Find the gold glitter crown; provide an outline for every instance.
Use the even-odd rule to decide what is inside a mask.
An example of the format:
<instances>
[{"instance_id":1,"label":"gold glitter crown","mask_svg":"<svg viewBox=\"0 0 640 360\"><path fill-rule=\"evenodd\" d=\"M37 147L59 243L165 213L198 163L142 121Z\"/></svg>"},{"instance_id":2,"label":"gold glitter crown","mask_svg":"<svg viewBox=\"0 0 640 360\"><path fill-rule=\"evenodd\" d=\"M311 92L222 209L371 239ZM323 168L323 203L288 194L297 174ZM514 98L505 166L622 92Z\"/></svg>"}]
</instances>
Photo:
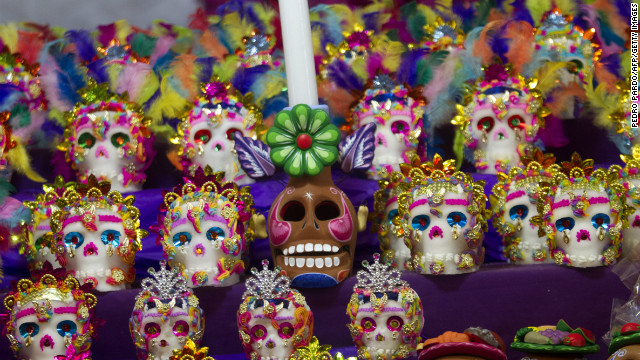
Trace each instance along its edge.
<instances>
[{"instance_id":1,"label":"gold glitter crown","mask_svg":"<svg viewBox=\"0 0 640 360\"><path fill-rule=\"evenodd\" d=\"M34 301L41 300L57 301L68 302L72 300L83 301L88 310L94 307L97 302L97 298L92 294L80 291L80 286L77 280L70 274L64 278L57 278L55 274L47 273L34 283L28 279L21 279L16 286L15 292L9 294L4 300L4 304L7 310L11 312L18 306Z\"/></svg>"},{"instance_id":2,"label":"gold glitter crown","mask_svg":"<svg viewBox=\"0 0 640 360\"><path fill-rule=\"evenodd\" d=\"M108 103L115 102L122 104L125 108L133 113L135 117L144 118L144 113L141 106L134 102L130 101L128 93L118 94L111 92L107 83L103 83L97 84L95 80L90 79L86 87L77 91L82 100L74 105L73 109L65 113L65 118L68 124L72 124L77 119L77 115L79 111L86 109L90 112L107 111L113 111L112 106Z\"/></svg>"},{"instance_id":3,"label":"gold glitter crown","mask_svg":"<svg viewBox=\"0 0 640 360\"><path fill-rule=\"evenodd\" d=\"M214 358L208 355L209 347L197 347L196 343L192 339L188 337L185 344L182 349L173 349L173 355L168 360L214 360Z\"/></svg>"}]
</instances>

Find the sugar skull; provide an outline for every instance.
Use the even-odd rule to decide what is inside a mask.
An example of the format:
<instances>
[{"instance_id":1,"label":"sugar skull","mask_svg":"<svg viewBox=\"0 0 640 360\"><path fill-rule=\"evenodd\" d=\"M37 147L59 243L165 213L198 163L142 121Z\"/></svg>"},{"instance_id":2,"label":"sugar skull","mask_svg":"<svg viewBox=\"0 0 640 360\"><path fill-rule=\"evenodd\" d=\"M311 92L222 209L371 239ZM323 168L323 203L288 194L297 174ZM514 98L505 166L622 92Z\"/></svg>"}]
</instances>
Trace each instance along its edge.
<instances>
[{"instance_id":1,"label":"sugar skull","mask_svg":"<svg viewBox=\"0 0 640 360\"><path fill-rule=\"evenodd\" d=\"M133 205L135 200L134 196L123 197L118 191L110 191L110 184L105 181L98 182L95 177L90 175L87 184L77 184L66 189L62 197L56 201L60 208L51 215L51 228L55 233L58 262L72 272L79 281L95 283L97 291L111 291L125 289L135 278L134 260L136 252L142 249L141 239L147 235L146 231L139 228L139 210Z\"/></svg>"},{"instance_id":2,"label":"sugar skull","mask_svg":"<svg viewBox=\"0 0 640 360\"><path fill-rule=\"evenodd\" d=\"M544 154L538 148L532 157L522 157L523 167L512 167L508 173L497 172L498 183L494 186L490 197L493 216L493 225L503 239L504 251L505 256L510 263L520 264L544 263L549 261L547 240L537 222L532 220L537 218L537 206L540 196L540 187L551 183L553 176L549 168L556 168L555 157L551 154Z\"/></svg>"},{"instance_id":3,"label":"sugar skull","mask_svg":"<svg viewBox=\"0 0 640 360\"><path fill-rule=\"evenodd\" d=\"M356 101L350 110L350 118L346 121L351 123L354 129L369 123L375 123L377 127L375 138L375 154L372 167L369 174L373 178L378 178L392 171L399 171L399 164L409 162L413 153L424 159L425 154L425 134L423 122L424 107L427 101L421 96L418 88L412 89L405 85L396 85L390 75L380 73L367 85L361 98Z\"/></svg>"},{"instance_id":4,"label":"sugar skull","mask_svg":"<svg viewBox=\"0 0 640 360\"><path fill-rule=\"evenodd\" d=\"M610 173L615 172L619 173L619 178L618 182L624 187L624 193L627 200L623 219L626 223L628 227L623 227L622 234L622 255L626 257L630 256L635 260L640 254L640 248L635 249L640 242L640 211L637 210L640 208L640 146L633 146L631 155L622 155L621 157L627 166L621 169L615 165L610 168Z\"/></svg>"},{"instance_id":5,"label":"sugar skull","mask_svg":"<svg viewBox=\"0 0 640 360\"><path fill-rule=\"evenodd\" d=\"M43 193L37 194L35 201L25 201L24 204L31 212L31 221L27 224L27 228L21 242L21 253L26 256L31 271L41 269L43 264L47 261L55 268L60 267L56 254L57 244L55 240L55 233L51 230L50 220L52 213L59 210L56 200L63 197L64 191L73 184L65 184L62 176L58 176L55 180L55 184L49 184L43 185Z\"/></svg>"},{"instance_id":6,"label":"sugar skull","mask_svg":"<svg viewBox=\"0 0 640 360\"><path fill-rule=\"evenodd\" d=\"M297 348L308 345L313 333L313 315L303 295L296 290L289 287L290 279L277 267L272 271L268 269L268 260L263 260L263 270L259 271L255 268L250 269L254 277L247 278L246 283L247 289L243 295L243 301L237 313L237 322L239 333L247 358L254 360L266 359L275 360L287 360Z\"/></svg>"},{"instance_id":7,"label":"sugar skull","mask_svg":"<svg viewBox=\"0 0 640 360\"><path fill-rule=\"evenodd\" d=\"M620 184L608 181L606 171L602 169L593 170L593 160L589 159L583 161L578 154L574 152L570 162L563 162L560 171L555 171L553 185L543 190L539 200L538 209L548 242L551 256L557 264L578 267L590 267L613 264L619 256L621 248L621 234L626 221L622 218L625 212L624 189Z\"/></svg>"},{"instance_id":8,"label":"sugar skull","mask_svg":"<svg viewBox=\"0 0 640 360\"><path fill-rule=\"evenodd\" d=\"M163 247L165 256L172 266L181 269L190 287L196 287L209 285L218 286L229 286L238 282L240 274L244 271L244 263L241 258L248 250L248 243L253 240L254 232L252 217L253 213L253 199L247 187L240 189L232 182L222 182L223 173L211 174L209 167L206 171L199 167L193 176L184 175L184 183L177 186L170 192L165 193L159 220L160 229L159 240Z\"/></svg>"},{"instance_id":9,"label":"sugar skull","mask_svg":"<svg viewBox=\"0 0 640 360\"><path fill-rule=\"evenodd\" d=\"M252 102L253 94L244 95L232 88L229 83L214 79L209 83L201 84L202 95L194 101L193 107L178 125L177 134L171 141L179 146L178 151L180 158L180 167L193 174L197 168L209 166L216 172L224 171L226 181L232 181L240 185L254 182L243 171L239 165L237 157L234 151L234 137L238 131L244 136L256 138L262 122L262 116L260 112Z\"/></svg>"},{"instance_id":10,"label":"sugar skull","mask_svg":"<svg viewBox=\"0 0 640 360\"><path fill-rule=\"evenodd\" d=\"M423 309L419 296L406 282L401 280L399 270L390 270L388 265L380 263L379 254L374 254L374 264L363 263L366 269L359 271L357 275L358 281L355 285L353 294L347 308L347 314L350 318L349 329L357 349L358 357L362 359L402 359L411 357L416 355L416 346L421 340L420 333L424 324Z\"/></svg>"},{"instance_id":11,"label":"sugar skull","mask_svg":"<svg viewBox=\"0 0 640 360\"><path fill-rule=\"evenodd\" d=\"M130 319L129 326L132 337L136 347L138 360L168 360L175 351L183 348L187 341L192 341L198 346L201 341L205 324L203 311L199 306L199 300L188 287L185 280L177 268L166 269L166 263L162 260L159 272L150 267L149 272L152 276L143 280L141 284L143 290L138 294L133 312Z\"/></svg>"},{"instance_id":12,"label":"sugar skull","mask_svg":"<svg viewBox=\"0 0 640 360\"><path fill-rule=\"evenodd\" d=\"M377 233L383 258L385 262L390 262L394 266L403 269L411 268L409 263L411 258L411 253L409 248L404 241L404 237L396 235L398 227L397 221L394 222L398 214L398 195L410 187L408 180L402 172L392 172L388 177L378 181L380 188L374 194L374 208L373 225L372 229ZM413 160L420 163L419 157L414 156ZM403 164L399 165L402 169Z\"/></svg>"},{"instance_id":13,"label":"sugar skull","mask_svg":"<svg viewBox=\"0 0 640 360\"><path fill-rule=\"evenodd\" d=\"M479 327L471 327L460 333L451 331L447 331L435 338L427 339L422 346L423 349L418 360L507 360L506 351L506 347L501 337L493 331Z\"/></svg>"},{"instance_id":14,"label":"sugar skull","mask_svg":"<svg viewBox=\"0 0 640 360\"><path fill-rule=\"evenodd\" d=\"M0 111L6 111L11 110L16 103L20 103L26 105L29 111L47 110L47 106L44 94L41 88L38 76L40 65L36 63L31 64L19 54L11 54L9 48L5 46L0 51L0 88L2 91L2 95L0 99Z\"/></svg>"},{"instance_id":15,"label":"sugar skull","mask_svg":"<svg viewBox=\"0 0 640 360\"><path fill-rule=\"evenodd\" d=\"M53 270L49 263L45 263L43 270L34 273L34 281L23 279L19 281L13 291L8 294L4 300L5 307L9 312L8 319L3 330L9 340L12 349L17 359L26 360L48 360L71 353L90 358L91 354L90 349L94 335L95 327L94 308L97 302L96 297L89 293L91 286L80 286L77 280L70 274L66 274L64 270L60 269Z\"/></svg>"},{"instance_id":16,"label":"sugar skull","mask_svg":"<svg viewBox=\"0 0 640 360\"><path fill-rule=\"evenodd\" d=\"M437 275L442 274L456 274L476 271L484 261L484 250L482 244L487 227L486 200L482 181L474 182L470 175L455 170L455 160L444 161L437 154L432 162L428 162L412 169L410 174L412 187L398 196L400 225L395 233L404 237L411 250L413 268L420 273Z\"/></svg>"},{"instance_id":17,"label":"sugar skull","mask_svg":"<svg viewBox=\"0 0 640 360\"><path fill-rule=\"evenodd\" d=\"M539 130L543 125L543 117L547 115L547 109L542 106L541 93L533 87L532 79L526 79L519 75L510 75L505 66L501 64L492 64L484 69L485 76L476 82L476 89L472 95L467 97L464 105L458 105L458 114L451 122L458 127L459 134L464 140L466 155L470 158L479 172L494 174L499 171L506 172L511 166L521 166L520 158L525 155L530 155Z\"/></svg>"},{"instance_id":18,"label":"sugar skull","mask_svg":"<svg viewBox=\"0 0 640 360\"><path fill-rule=\"evenodd\" d=\"M425 38L421 41L421 46L433 52L441 50L445 50L449 51L462 48L464 44L465 38L464 33L460 27L458 27L455 21L450 21L446 22L440 17L438 17L433 24L428 24L424 27L426 34Z\"/></svg>"},{"instance_id":19,"label":"sugar skull","mask_svg":"<svg viewBox=\"0 0 640 360\"><path fill-rule=\"evenodd\" d=\"M144 115L139 105L128 100L126 96L120 96L110 93L106 83L97 85L91 80L88 87L79 90L83 100L75 105L73 109L65 114L67 122L64 141L58 148L65 153L65 157L75 170L77 179L85 184L90 174L101 180L109 180L114 190L130 192L140 190L146 178L145 171L152 159L152 138L148 128L150 121Z\"/></svg>"}]
</instances>

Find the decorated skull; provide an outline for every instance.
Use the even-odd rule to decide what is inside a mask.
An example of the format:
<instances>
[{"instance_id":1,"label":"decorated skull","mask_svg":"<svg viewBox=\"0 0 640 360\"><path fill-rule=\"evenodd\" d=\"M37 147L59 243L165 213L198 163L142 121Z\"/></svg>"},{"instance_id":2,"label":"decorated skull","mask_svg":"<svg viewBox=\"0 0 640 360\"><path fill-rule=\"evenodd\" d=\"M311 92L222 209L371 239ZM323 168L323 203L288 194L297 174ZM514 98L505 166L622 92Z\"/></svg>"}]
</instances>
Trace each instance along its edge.
<instances>
[{"instance_id":1,"label":"decorated skull","mask_svg":"<svg viewBox=\"0 0 640 360\"><path fill-rule=\"evenodd\" d=\"M248 250L248 243L253 240L254 232L253 219L253 200L248 186L238 190L237 184L222 181L223 173L212 174L209 167L206 171L199 167L193 176L185 175L182 184L177 185L171 192L165 192L164 201L160 208L161 214L159 221L160 228L159 239L163 247L165 256L172 266L181 269L190 287L195 287L211 285L216 286L229 286L237 283L245 267L241 258Z\"/></svg>"},{"instance_id":2,"label":"decorated skull","mask_svg":"<svg viewBox=\"0 0 640 360\"><path fill-rule=\"evenodd\" d=\"M405 85L397 85L390 75L379 73L366 87L361 98L356 101L350 110L351 119L347 120L355 129L369 123L375 123L377 127L375 138L375 154L370 174L371 178L379 178L393 171L399 171L399 164L410 162L412 154L416 154L422 158L425 156L425 134L423 121L424 107L427 101L421 96L419 88L412 89Z\"/></svg>"},{"instance_id":3,"label":"decorated skull","mask_svg":"<svg viewBox=\"0 0 640 360\"><path fill-rule=\"evenodd\" d=\"M484 250L482 244L487 227L485 210L486 200L483 181L474 182L470 175L455 170L455 160L444 161L437 153L432 162L428 162L410 170L411 188L398 196L399 214L400 221L393 220L400 224L395 233L405 237L405 241L411 248L413 268L420 273L437 275L442 274L456 274L476 271L484 261Z\"/></svg>"},{"instance_id":4,"label":"decorated skull","mask_svg":"<svg viewBox=\"0 0 640 360\"><path fill-rule=\"evenodd\" d=\"M446 22L440 17L438 17L433 24L429 24L425 25L425 38L421 41L421 46L427 49L431 52L442 50L450 51L463 48L465 37L464 33L460 27L458 27L455 21L450 21Z\"/></svg>"},{"instance_id":5,"label":"decorated skull","mask_svg":"<svg viewBox=\"0 0 640 360\"><path fill-rule=\"evenodd\" d=\"M149 272L153 277L144 279L141 284L143 290L137 295L135 306L129 324L130 331L136 347L138 360L168 360L176 349L182 349L188 340L193 341L196 345L200 344L204 330L204 315L197 298L188 287L185 280L176 267L170 270L166 269L166 263L162 260L159 272L150 267Z\"/></svg>"},{"instance_id":6,"label":"decorated skull","mask_svg":"<svg viewBox=\"0 0 640 360\"><path fill-rule=\"evenodd\" d=\"M358 281L354 287L354 291L347 309L347 314L350 318L351 322L347 325L349 329L357 349L358 357L362 359L403 359L416 355L416 347L420 340L420 333L424 324L422 304L416 292L404 281L400 280L400 272L396 270L390 270L388 266L379 262L379 254L374 254L374 264L363 263L366 269L359 271L357 275Z\"/></svg>"},{"instance_id":7,"label":"decorated skull","mask_svg":"<svg viewBox=\"0 0 640 360\"><path fill-rule=\"evenodd\" d=\"M136 252L142 249L141 239L145 237L147 232L139 228L139 210L133 205L135 200L134 196L123 197L118 191L110 191L110 183L105 181L98 182L94 176L90 175L87 184L75 184L67 188L57 202L60 208L50 216L51 228L55 234L58 262L72 272L79 281L95 283L97 291L111 291L123 289L135 279L134 261Z\"/></svg>"},{"instance_id":8,"label":"decorated skull","mask_svg":"<svg viewBox=\"0 0 640 360\"><path fill-rule=\"evenodd\" d=\"M485 76L477 81L476 90L463 105L458 105L458 114L451 122L459 127L459 131L464 139L467 157L471 158L477 170L482 173L506 172L511 166L521 166L520 158L531 153L539 129L543 124L543 117L547 115L547 110L542 105L540 92L533 88L533 79L526 79L519 75L511 76L503 64L492 64L485 68Z\"/></svg>"},{"instance_id":9,"label":"decorated skull","mask_svg":"<svg viewBox=\"0 0 640 360\"><path fill-rule=\"evenodd\" d=\"M234 138L239 131L243 136L255 138L261 127L262 117L260 112L252 102L253 95L249 93L243 96L240 92L232 88L228 82L222 82L214 78L212 81L201 86L202 95L194 101L193 107L178 125L178 135L172 139L173 143L179 145L178 154L180 158L180 167L193 174L197 168L209 166L216 172L223 171L225 175L225 180L234 182L240 185L254 182L241 170L234 149Z\"/></svg>"},{"instance_id":10,"label":"decorated skull","mask_svg":"<svg viewBox=\"0 0 640 360\"><path fill-rule=\"evenodd\" d=\"M308 345L313 333L313 315L304 297L297 290L289 288L290 280L277 266L273 271L268 269L268 260L263 260L263 270L259 271L255 268L250 269L254 276L246 280L247 289L243 295L243 301L237 313L237 322L239 333L247 358L254 360L264 359L277 360L287 360L297 348Z\"/></svg>"},{"instance_id":11,"label":"decorated skull","mask_svg":"<svg viewBox=\"0 0 640 360\"><path fill-rule=\"evenodd\" d=\"M73 109L65 114L67 121L65 132L65 140L58 148L65 153L66 159L76 171L76 177L81 182L86 183L89 175L94 175L100 180L109 180L114 190L130 192L140 190L146 178L144 171L152 161L152 152L151 148L153 140L147 127L151 123L144 116L139 104L127 100L127 96L120 96L110 93L106 83L98 84L90 80L88 86L79 91L83 100L75 105Z\"/></svg>"},{"instance_id":12,"label":"decorated skull","mask_svg":"<svg viewBox=\"0 0 640 360\"><path fill-rule=\"evenodd\" d=\"M632 155L622 155L621 158L627 165L621 169L615 166L610 167L610 173L618 171L619 177L619 182L624 188L627 204L624 215L628 227L623 227L622 234L622 255L626 257L631 256L631 260L640 258L640 248L636 248L640 241L640 211L637 210L640 208L640 146L637 145L632 148Z\"/></svg>"},{"instance_id":13,"label":"decorated skull","mask_svg":"<svg viewBox=\"0 0 640 360\"><path fill-rule=\"evenodd\" d=\"M607 181L607 172L602 169L593 170L593 159L582 160L578 154L574 152L570 162L562 162L562 168L554 173L554 180L551 186L544 189L538 205L538 211L541 216L552 257L557 264L578 267L590 267L613 264L620 254L621 242L621 234L626 222L623 215L625 211L624 188L619 184Z\"/></svg>"},{"instance_id":14,"label":"decorated skull","mask_svg":"<svg viewBox=\"0 0 640 360\"><path fill-rule=\"evenodd\" d=\"M540 186L552 183L551 167L556 168L555 157L551 154L544 154L537 148L533 157L522 157L523 167L512 167L508 173L497 172L498 183L494 186L490 197L493 214L493 225L502 237L505 256L509 262L517 264L543 263L549 261L547 240L539 226L537 214L537 205L540 195Z\"/></svg>"},{"instance_id":15,"label":"decorated skull","mask_svg":"<svg viewBox=\"0 0 640 360\"><path fill-rule=\"evenodd\" d=\"M97 302L96 296L88 293L92 288L90 284L81 287L77 280L70 274L66 274L63 269L53 270L49 263L44 263L43 270L34 272L34 281L23 279L19 281L12 292L7 295L4 300L5 307L9 311L8 320L3 330L9 340L12 349L17 359L30 360L49 360L59 356L64 356L71 353L76 354L80 358L91 358L90 348L94 335L95 327L94 308Z\"/></svg>"}]
</instances>

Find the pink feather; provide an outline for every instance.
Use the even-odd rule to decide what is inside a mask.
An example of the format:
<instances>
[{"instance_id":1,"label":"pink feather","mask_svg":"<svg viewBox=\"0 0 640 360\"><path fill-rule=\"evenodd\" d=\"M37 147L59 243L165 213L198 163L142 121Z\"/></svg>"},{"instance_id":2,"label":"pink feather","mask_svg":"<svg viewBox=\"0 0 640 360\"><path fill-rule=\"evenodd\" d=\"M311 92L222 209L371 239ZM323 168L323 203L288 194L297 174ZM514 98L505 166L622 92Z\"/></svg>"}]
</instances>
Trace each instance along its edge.
<instances>
[{"instance_id":1,"label":"pink feather","mask_svg":"<svg viewBox=\"0 0 640 360\"><path fill-rule=\"evenodd\" d=\"M63 99L58 86L58 71L60 70L55 61L49 56L45 54L46 58L41 65L39 78L41 86L44 90L47 101L49 106L62 111L67 111L72 108L73 104L69 104Z\"/></svg>"},{"instance_id":2,"label":"pink feather","mask_svg":"<svg viewBox=\"0 0 640 360\"><path fill-rule=\"evenodd\" d=\"M505 54L510 63L513 65L513 69L517 74L521 73L523 66L532 60L532 56L533 44L535 39L534 30L532 26L528 22L522 21L514 21L507 24L505 37L510 39L509 51Z\"/></svg>"},{"instance_id":3,"label":"pink feather","mask_svg":"<svg viewBox=\"0 0 640 360\"><path fill-rule=\"evenodd\" d=\"M434 76L430 82L423 88L423 94L430 102L437 98L439 94L445 91L453 79L456 66L458 52L450 52L447 57L441 65L434 69Z\"/></svg>"},{"instance_id":4,"label":"pink feather","mask_svg":"<svg viewBox=\"0 0 640 360\"><path fill-rule=\"evenodd\" d=\"M119 76L118 86L116 91L119 93L128 92L130 100L136 100L141 90L142 85L145 83L147 75L153 71L151 65L140 62L135 63L129 63L125 65Z\"/></svg>"},{"instance_id":5,"label":"pink feather","mask_svg":"<svg viewBox=\"0 0 640 360\"><path fill-rule=\"evenodd\" d=\"M161 36L157 41L153 52L150 57L150 64L153 65L158 59L169 51L176 41L174 37L168 36Z\"/></svg>"}]
</instances>

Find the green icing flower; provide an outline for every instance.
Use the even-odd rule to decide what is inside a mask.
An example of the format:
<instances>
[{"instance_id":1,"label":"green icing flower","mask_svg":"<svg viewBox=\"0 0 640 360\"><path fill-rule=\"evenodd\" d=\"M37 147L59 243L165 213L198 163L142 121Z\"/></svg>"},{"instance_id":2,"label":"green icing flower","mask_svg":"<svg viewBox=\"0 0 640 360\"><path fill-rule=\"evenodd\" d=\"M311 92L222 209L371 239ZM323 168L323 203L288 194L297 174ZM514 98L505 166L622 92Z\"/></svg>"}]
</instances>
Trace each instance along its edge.
<instances>
[{"instance_id":1,"label":"green icing flower","mask_svg":"<svg viewBox=\"0 0 640 360\"><path fill-rule=\"evenodd\" d=\"M337 145L340 139L340 133L337 127L331 124L328 113L319 109L311 109L308 105L300 104L295 106L290 110L282 110L276 116L274 125L267 133L266 140L271 149L271 160L278 166L283 167L288 176L300 176L306 174L314 176L319 174L325 166L330 166L338 159Z\"/></svg>"}]
</instances>

